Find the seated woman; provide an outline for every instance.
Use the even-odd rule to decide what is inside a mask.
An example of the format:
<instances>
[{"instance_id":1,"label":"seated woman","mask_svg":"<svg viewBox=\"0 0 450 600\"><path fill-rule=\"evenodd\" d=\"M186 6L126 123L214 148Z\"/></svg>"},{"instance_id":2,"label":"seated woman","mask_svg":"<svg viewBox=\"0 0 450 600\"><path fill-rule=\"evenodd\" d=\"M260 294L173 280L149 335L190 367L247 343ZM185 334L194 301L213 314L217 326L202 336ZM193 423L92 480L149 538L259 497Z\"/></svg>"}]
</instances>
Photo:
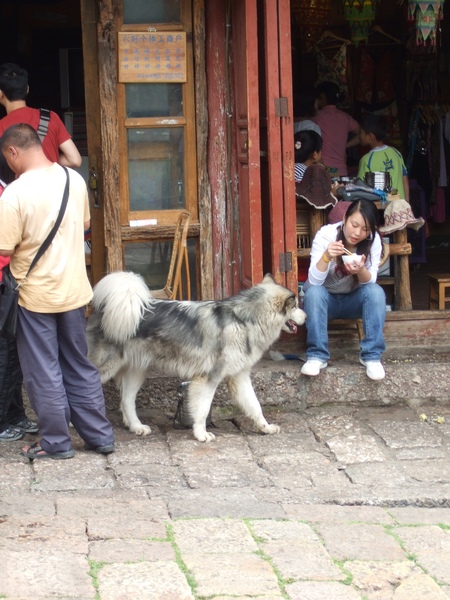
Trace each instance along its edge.
<instances>
[{"instance_id":1,"label":"seated woman","mask_svg":"<svg viewBox=\"0 0 450 600\"><path fill-rule=\"evenodd\" d=\"M383 250L382 241L377 229L378 212L375 204L368 200L356 200L348 207L342 222L323 226L316 235L313 241L308 279L304 286L304 309L308 316L306 321L307 335L307 361L300 370L303 375L316 376L326 367L330 356L328 348L328 320L337 319L353 319L362 318L364 337L360 343L360 363L366 367L367 376L373 380L382 380L386 375L380 360L385 348L383 333L386 309L386 300L384 291L376 282L379 265ZM344 261L343 257L348 252L359 255Z\"/></svg>"},{"instance_id":2,"label":"seated woman","mask_svg":"<svg viewBox=\"0 0 450 600\"><path fill-rule=\"evenodd\" d=\"M321 159L322 139L320 135L316 131L310 130L303 130L297 132L294 136L295 161L294 168L294 175L295 181L301 181L308 166L319 163Z\"/></svg>"}]
</instances>

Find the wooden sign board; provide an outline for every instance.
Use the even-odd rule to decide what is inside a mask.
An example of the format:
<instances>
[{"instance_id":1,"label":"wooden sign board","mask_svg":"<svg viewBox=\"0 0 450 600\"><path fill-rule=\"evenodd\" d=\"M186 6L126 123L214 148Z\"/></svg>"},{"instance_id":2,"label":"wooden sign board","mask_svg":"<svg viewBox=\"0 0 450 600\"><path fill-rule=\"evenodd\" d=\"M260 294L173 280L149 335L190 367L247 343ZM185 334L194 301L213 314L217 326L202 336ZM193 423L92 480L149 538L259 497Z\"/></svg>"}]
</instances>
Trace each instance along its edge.
<instances>
[{"instance_id":1,"label":"wooden sign board","mask_svg":"<svg viewBox=\"0 0 450 600\"><path fill-rule=\"evenodd\" d=\"M120 83L186 82L186 32L120 32L118 36L118 79Z\"/></svg>"}]
</instances>

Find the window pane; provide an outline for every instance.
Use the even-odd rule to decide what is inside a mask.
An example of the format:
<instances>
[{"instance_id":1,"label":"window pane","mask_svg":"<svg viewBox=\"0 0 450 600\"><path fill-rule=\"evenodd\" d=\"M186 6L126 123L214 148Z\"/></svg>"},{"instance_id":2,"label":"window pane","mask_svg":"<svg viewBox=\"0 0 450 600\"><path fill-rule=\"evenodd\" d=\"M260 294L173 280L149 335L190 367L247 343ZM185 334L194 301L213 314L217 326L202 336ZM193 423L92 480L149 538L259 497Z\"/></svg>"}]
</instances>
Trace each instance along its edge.
<instances>
[{"instance_id":1,"label":"window pane","mask_svg":"<svg viewBox=\"0 0 450 600\"><path fill-rule=\"evenodd\" d=\"M130 211L157 210L163 210L185 208L184 161L184 129L177 128L136 129L128 131L129 185Z\"/></svg>"},{"instance_id":2,"label":"window pane","mask_svg":"<svg viewBox=\"0 0 450 600\"><path fill-rule=\"evenodd\" d=\"M172 249L172 242L168 241L156 241L154 242L126 242L124 245L124 269L130 271L140 274L145 280L150 290L162 289L166 284ZM188 250L189 264L191 287L191 300L197 300L196 277L196 240L188 239ZM186 279L184 267L182 269L182 279L183 299L187 299L186 292Z\"/></svg>"},{"instance_id":3,"label":"window pane","mask_svg":"<svg viewBox=\"0 0 450 600\"><path fill-rule=\"evenodd\" d=\"M180 0L123 0L123 20L124 24L164 23L181 22L180 11Z\"/></svg>"},{"instance_id":4,"label":"window pane","mask_svg":"<svg viewBox=\"0 0 450 600\"><path fill-rule=\"evenodd\" d=\"M135 83L131 84L126 84L126 117L130 118L168 116L182 116L183 112L182 101L182 85L175 83Z\"/></svg>"}]
</instances>

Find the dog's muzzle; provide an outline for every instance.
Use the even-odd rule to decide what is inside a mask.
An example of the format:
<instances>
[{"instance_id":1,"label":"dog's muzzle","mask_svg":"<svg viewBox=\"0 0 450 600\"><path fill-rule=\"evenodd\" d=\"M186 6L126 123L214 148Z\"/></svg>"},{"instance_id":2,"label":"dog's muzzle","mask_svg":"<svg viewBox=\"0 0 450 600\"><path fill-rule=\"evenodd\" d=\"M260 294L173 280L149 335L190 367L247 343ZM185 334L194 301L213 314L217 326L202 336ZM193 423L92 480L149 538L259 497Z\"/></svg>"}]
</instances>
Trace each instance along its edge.
<instances>
[{"instance_id":1,"label":"dog's muzzle","mask_svg":"<svg viewBox=\"0 0 450 600\"><path fill-rule=\"evenodd\" d=\"M297 333L298 327L297 329L297 325L293 320L289 320L285 322L283 329L288 332L293 334Z\"/></svg>"}]
</instances>

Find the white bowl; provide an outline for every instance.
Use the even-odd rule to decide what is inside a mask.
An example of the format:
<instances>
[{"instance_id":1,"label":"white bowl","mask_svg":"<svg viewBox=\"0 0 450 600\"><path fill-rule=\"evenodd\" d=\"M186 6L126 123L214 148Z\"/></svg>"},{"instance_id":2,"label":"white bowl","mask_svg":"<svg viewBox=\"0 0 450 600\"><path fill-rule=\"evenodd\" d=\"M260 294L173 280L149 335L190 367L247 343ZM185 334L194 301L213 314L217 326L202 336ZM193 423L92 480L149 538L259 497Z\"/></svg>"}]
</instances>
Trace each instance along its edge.
<instances>
[{"instance_id":1,"label":"white bowl","mask_svg":"<svg viewBox=\"0 0 450 600\"><path fill-rule=\"evenodd\" d=\"M351 254L353 255L348 255L346 254L342 255L342 257L344 264L353 264L357 265L361 262L362 258L362 256L355 253Z\"/></svg>"}]
</instances>

